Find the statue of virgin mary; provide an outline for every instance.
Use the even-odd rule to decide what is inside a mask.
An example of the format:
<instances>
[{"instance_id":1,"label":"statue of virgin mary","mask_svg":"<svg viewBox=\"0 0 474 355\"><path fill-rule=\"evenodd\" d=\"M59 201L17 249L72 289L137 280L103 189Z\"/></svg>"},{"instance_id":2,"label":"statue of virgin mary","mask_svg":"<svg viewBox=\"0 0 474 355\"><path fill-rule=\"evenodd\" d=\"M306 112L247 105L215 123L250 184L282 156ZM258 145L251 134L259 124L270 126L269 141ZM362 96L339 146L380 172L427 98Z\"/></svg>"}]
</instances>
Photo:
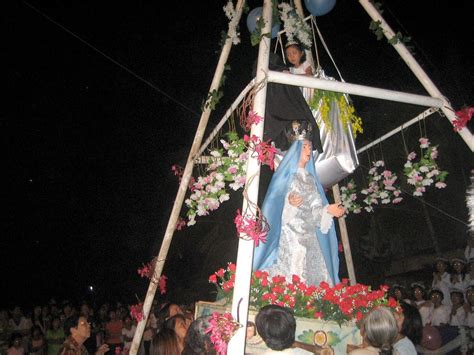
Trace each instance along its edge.
<instances>
[{"instance_id":1,"label":"statue of virgin mary","mask_svg":"<svg viewBox=\"0 0 474 355\"><path fill-rule=\"evenodd\" d=\"M339 283L338 273L339 269L338 244L333 218L342 216L346 210L339 204L329 204L315 170L311 140L311 126L298 121L294 121L288 133L288 138L292 143L272 177L262 207L262 211L270 227L266 243L260 243L254 252L253 269L267 271L270 276L285 276L289 282L293 275L297 275L309 285L319 285L323 280L332 286Z\"/></svg>"}]
</instances>

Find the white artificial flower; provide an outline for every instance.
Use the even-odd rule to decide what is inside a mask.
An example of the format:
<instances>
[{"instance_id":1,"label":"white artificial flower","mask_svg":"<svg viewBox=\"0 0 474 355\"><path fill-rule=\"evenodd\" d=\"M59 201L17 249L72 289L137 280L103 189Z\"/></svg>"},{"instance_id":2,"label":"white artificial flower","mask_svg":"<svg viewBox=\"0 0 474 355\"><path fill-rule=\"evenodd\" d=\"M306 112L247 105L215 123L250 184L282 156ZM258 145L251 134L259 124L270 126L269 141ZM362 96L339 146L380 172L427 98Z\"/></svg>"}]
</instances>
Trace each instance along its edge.
<instances>
[{"instance_id":1,"label":"white artificial flower","mask_svg":"<svg viewBox=\"0 0 474 355\"><path fill-rule=\"evenodd\" d=\"M233 189L232 190L236 191L244 186L245 185L239 182L240 181L236 181L233 183L229 184L229 187Z\"/></svg>"},{"instance_id":2,"label":"white artificial flower","mask_svg":"<svg viewBox=\"0 0 474 355\"><path fill-rule=\"evenodd\" d=\"M205 204L198 204L198 206L196 207L198 207L196 212L198 216L204 216L208 214L208 212L205 206L203 205Z\"/></svg>"},{"instance_id":3,"label":"white artificial flower","mask_svg":"<svg viewBox=\"0 0 474 355\"><path fill-rule=\"evenodd\" d=\"M229 194L226 193L224 194L219 197L219 200L222 204L225 201L229 200L230 198Z\"/></svg>"},{"instance_id":4,"label":"white artificial flower","mask_svg":"<svg viewBox=\"0 0 474 355\"><path fill-rule=\"evenodd\" d=\"M187 226L191 226L196 224L195 217L195 215L191 215L188 217L189 219L187 223Z\"/></svg>"},{"instance_id":5,"label":"white artificial flower","mask_svg":"<svg viewBox=\"0 0 474 355\"><path fill-rule=\"evenodd\" d=\"M433 183L433 179L423 179L422 181L422 185L425 186L429 186Z\"/></svg>"}]
</instances>

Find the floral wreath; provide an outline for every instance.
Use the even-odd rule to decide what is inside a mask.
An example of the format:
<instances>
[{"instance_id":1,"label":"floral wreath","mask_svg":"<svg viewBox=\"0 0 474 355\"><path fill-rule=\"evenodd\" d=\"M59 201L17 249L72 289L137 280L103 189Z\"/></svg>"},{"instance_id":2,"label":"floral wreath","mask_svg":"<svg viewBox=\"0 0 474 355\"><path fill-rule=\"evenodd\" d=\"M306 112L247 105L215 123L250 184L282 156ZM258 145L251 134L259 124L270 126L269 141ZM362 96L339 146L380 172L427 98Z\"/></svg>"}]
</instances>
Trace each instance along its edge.
<instances>
[{"instance_id":1,"label":"floral wreath","mask_svg":"<svg viewBox=\"0 0 474 355\"><path fill-rule=\"evenodd\" d=\"M298 15L293 7L287 3L283 2L277 6L281 9L280 11L280 15L284 25L284 28L288 43L293 42L297 42L302 45L306 49L310 49L312 45L312 34L310 26Z\"/></svg>"}]
</instances>

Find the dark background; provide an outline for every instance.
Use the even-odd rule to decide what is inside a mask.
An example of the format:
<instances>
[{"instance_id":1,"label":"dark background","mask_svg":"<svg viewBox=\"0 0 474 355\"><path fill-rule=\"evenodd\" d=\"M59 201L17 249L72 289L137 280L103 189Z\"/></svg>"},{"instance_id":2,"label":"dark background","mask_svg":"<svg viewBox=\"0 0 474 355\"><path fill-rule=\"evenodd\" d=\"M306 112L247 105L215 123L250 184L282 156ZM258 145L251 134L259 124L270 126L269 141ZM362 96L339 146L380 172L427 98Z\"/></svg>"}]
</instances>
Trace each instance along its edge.
<instances>
[{"instance_id":1,"label":"dark background","mask_svg":"<svg viewBox=\"0 0 474 355\"><path fill-rule=\"evenodd\" d=\"M4 100L1 112L1 125L4 166L2 175L3 217L0 246L1 305L45 303L51 298L134 301L145 296L148 280L139 277L135 270L158 253L179 182L170 170L173 164L184 165L199 121L201 104L207 94L219 56L221 31L227 31L227 20L222 9L226 2L214 0L165 3L145 1L114 2L106 1L33 1L3 1L1 7ZM401 0L382 0L383 15L393 29L411 37L416 59L456 110L473 104L474 78L473 70L472 5L470 1L417 1L416 6ZM394 49L383 39L379 41L369 29L370 18L355 0L339 0L333 10L317 19L325 40L346 82L421 94L427 94ZM164 271L169 278L169 298L183 302L214 297L207 276L236 257L238 243L231 217L241 205L240 190L217 211L186 230L176 232ZM392 260L435 252L419 202L406 195L405 202L394 208L381 209L372 215L349 216L347 220L358 281L368 283L383 281ZM447 189L428 192L426 199L434 208L428 207L441 250L465 247L467 214L465 199L473 155L444 117L434 114L427 122L428 137L440 147L440 165L450 172ZM425 108L353 96L354 104L364 123L364 134L357 138L356 145L361 147L421 112ZM242 43L232 48L223 99L211 117L209 128L216 124L228 106L249 81L259 48L251 46L244 13L240 25ZM362 166L353 174L356 181L362 181L369 158L384 158L394 170L403 166L405 155L399 134L360 158ZM324 48L319 44L320 60L327 74L339 78ZM414 148L420 135L417 124L405 132L408 145ZM262 2L250 1L249 8L261 6ZM341 262L341 277L346 272Z\"/></svg>"}]
</instances>

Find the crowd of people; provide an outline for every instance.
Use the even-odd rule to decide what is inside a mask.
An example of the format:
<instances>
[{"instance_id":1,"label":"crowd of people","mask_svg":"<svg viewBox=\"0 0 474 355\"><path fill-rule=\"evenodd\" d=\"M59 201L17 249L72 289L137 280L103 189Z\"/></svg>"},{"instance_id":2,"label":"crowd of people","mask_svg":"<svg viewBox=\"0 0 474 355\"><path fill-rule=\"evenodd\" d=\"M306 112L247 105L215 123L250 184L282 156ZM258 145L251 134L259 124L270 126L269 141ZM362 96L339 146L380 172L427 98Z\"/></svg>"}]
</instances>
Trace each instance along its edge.
<instances>
[{"instance_id":1,"label":"crowd of people","mask_svg":"<svg viewBox=\"0 0 474 355\"><path fill-rule=\"evenodd\" d=\"M3 346L1 354L14 355L47 355L128 354L136 329L136 322L131 316L130 307L121 303L112 304L106 303L96 308L84 302L78 306L66 301L59 303L52 300L46 305L23 311L18 305L10 310L0 310L0 340ZM396 350L400 354L417 354L415 348L422 343L422 331L424 326L473 326L474 287L473 281L474 258L467 261L457 258L448 261L443 258L437 258L431 286L429 292L422 282L411 283L411 294L407 293L406 288L400 285L393 285L389 291L400 302L402 313L380 307L366 315L362 322L361 331L363 343L347 348L351 355L368 354L372 352L389 353ZM215 354L214 346L206 330L209 326L209 318L205 316L194 319L194 305L180 305L170 302L154 303L146 323L139 349L141 355ZM291 310L273 305L261 308L251 329L259 334L269 349L267 353L277 353L281 352L298 354L317 353L318 349L311 349L306 345L295 340L296 323ZM445 302L445 289L449 290L449 303ZM458 265L467 266L466 274Z\"/></svg>"},{"instance_id":2,"label":"crowd of people","mask_svg":"<svg viewBox=\"0 0 474 355\"><path fill-rule=\"evenodd\" d=\"M136 320L132 318L129 306L119 302L115 304L105 303L95 309L85 302L77 306L68 301L58 302L51 300L47 305L34 307L30 310L23 310L19 305L10 310L0 310L0 353L10 355L21 355L25 354L38 355L48 355L123 354L128 354L136 329ZM139 354L143 355L174 354L181 354L185 347L185 338L188 333L190 338L188 346L199 348L196 344L197 340L204 341L207 335L204 331L207 324L200 320L194 324L194 305L180 305L169 302L159 304L155 302L150 312L139 349ZM210 339L206 346L211 347ZM187 331L191 328L192 332Z\"/></svg>"},{"instance_id":3,"label":"crowd of people","mask_svg":"<svg viewBox=\"0 0 474 355\"><path fill-rule=\"evenodd\" d=\"M402 300L413 305L418 308L422 318L423 325L441 326L442 325L463 326L474 327L474 258L467 259L458 257L451 258L450 260L444 257L438 257L435 261L432 279L425 282L414 282L409 285L395 284L391 286L390 291L392 296L400 301Z\"/></svg>"}]
</instances>

